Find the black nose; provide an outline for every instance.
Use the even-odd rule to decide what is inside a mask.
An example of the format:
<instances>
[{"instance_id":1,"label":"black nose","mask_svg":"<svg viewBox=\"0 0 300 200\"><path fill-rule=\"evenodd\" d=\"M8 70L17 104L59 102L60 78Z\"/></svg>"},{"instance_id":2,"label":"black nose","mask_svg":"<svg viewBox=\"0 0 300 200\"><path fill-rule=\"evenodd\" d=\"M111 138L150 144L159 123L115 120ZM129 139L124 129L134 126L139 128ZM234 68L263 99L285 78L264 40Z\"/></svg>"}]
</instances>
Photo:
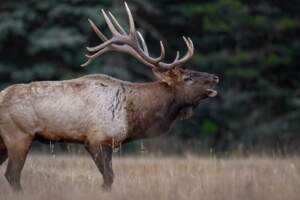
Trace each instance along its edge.
<instances>
[{"instance_id":1,"label":"black nose","mask_svg":"<svg viewBox=\"0 0 300 200\"><path fill-rule=\"evenodd\" d=\"M217 83L219 82L219 77L217 76L213 76L213 81Z\"/></svg>"}]
</instances>

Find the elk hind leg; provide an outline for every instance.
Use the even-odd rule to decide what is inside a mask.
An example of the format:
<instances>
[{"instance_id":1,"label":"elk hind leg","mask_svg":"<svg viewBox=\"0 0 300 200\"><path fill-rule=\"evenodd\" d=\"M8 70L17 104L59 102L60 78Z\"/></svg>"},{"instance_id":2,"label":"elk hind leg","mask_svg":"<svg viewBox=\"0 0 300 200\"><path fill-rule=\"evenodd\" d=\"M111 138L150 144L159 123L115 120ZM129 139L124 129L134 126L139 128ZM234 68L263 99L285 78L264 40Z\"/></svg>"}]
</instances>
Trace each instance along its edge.
<instances>
[{"instance_id":1,"label":"elk hind leg","mask_svg":"<svg viewBox=\"0 0 300 200\"><path fill-rule=\"evenodd\" d=\"M6 160L8 156L7 150L1 137L0 135L0 165L4 163Z\"/></svg>"},{"instance_id":2,"label":"elk hind leg","mask_svg":"<svg viewBox=\"0 0 300 200\"><path fill-rule=\"evenodd\" d=\"M7 180L13 189L14 191L18 191L22 190L21 184L20 181L21 172L23 168L26 158L28 152L33 139L29 136L24 134L25 133L20 133L18 138L14 138L13 143L6 144L7 148L8 156L8 161L7 168L5 174L5 176Z\"/></svg>"},{"instance_id":3,"label":"elk hind leg","mask_svg":"<svg viewBox=\"0 0 300 200\"><path fill-rule=\"evenodd\" d=\"M0 165L2 165L6 160L8 156L7 149L0 149Z\"/></svg>"}]
</instances>

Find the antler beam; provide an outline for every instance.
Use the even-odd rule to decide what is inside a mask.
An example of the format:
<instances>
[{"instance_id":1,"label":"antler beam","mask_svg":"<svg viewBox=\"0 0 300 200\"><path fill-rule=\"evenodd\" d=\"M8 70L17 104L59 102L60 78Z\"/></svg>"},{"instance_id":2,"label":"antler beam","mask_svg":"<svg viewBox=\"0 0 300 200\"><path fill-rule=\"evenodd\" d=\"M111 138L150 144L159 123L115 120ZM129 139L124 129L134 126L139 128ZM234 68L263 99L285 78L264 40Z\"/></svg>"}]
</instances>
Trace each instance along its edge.
<instances>
[{"instance_id":1,"label":"antler beam","mask_svg":"<svg viewBox=\"0 0 300 200\"><path fill-rule=\"evenodd\" d=\"M129 33L126 32L119 23L110 11L108 16L103 9L101 11L103 15L108 27L112 34L112 37L109 39L104 35L94 23L93 21L89 19L89 22L92 28L97 35L103 42L103 43L94 47L87 47L87 51L93 54L85 56L89 59L85 63L81 65L82 67L86 66L91 63L94 59L107 52L112 51L127 53L131 55L146 65L158 70L163 71L169 70L173 68L182 66L184 64L193 56L194 48L193 43L190 38L183 38L188 48L188 50L186 54L183 58L179 59L179 51L177 54L175 60L171 63L166 63L162 62L165 56L165 49L161 40L160 43L160 48L161 52L159 57L156 58L150 57L147 45L143 37L140 32L136 31L134 20L131 12L126 2L125 1L125 6L128 17L129 23Z\"/></svg>"}]
</instances>

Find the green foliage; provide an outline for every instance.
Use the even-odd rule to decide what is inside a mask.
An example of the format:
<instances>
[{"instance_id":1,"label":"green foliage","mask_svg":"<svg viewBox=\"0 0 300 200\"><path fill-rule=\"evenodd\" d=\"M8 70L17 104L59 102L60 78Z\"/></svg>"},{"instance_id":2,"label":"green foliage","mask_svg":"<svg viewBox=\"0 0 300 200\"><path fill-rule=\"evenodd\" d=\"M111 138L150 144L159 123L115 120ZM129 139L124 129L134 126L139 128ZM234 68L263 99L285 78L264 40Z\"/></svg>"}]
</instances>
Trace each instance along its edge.
<instances>
[{"instance_id":1,"label":"green foliage","mask_svg":"<svg viewBox=\"0 0 300 200\"><path fill-rule=\"evenodd\" d=\"M245 23L250 29L260 31L264 31L262 32L268 31L270 27L269 20L267 16L256 15L254 16L250 16L246 18L245 19Z\"/></svg>"},{"instance_id":2,"label":"green foliage","mask_svg":"<svg viewBox=\"0 0 300 200\"><path fill-rule=\"evenodd\" d=\"M63 48L70 49L75 48L77 47L84 42L84 36L80 34L75 30L69 29L66 30L62 28L52 28L48 30L43 30L37 31L29 37L30 43L30 47L29 51L33 54L39 53L41 51L48 51L60 49L65 49Z\"/></svg>"},{"instance_id":3,"label":"green foliage","mask_svg":"<svg viewBox=\"0 0 300 200\"><path fill-rule=\"evenodd\" d=\"M191 16L194 15L201 15L203 19L203 28L205 31L212 32L228 32L237 25L238 21L237 18L241 17L247 10L247 8L242 5L239 1L231 0L221 0L211 3L206 3L202 4L198 3L197 4L191 3L193 4L188 4L184 10L188 10L189 12L184 11L186 14Z\"/></svg>"},{"instance_id":4,"label":"green foliage","mask_svg":"<svg viewBox=\"0 0 300 200\"><path fill-rule=\"evenodd\" d=\"M229 78L234 79L234 78L251 79L258 78L259 76L259 72L256 70L252 68L243 69L239 68L231 68L226 71L225 70L225 75Z\"/></svg>"},{"instance_id":5,"label":"green foliage","mask_svg":"<svg viewBox=\"0 0 300 200\"><path fill-rule=\"evenodd\" d=\"M208 119L204 119L206 120L203 120L201 130L202 133L205 134L209 135L216 134L218 130L218 125L214 122Z\"/></svg>"},{"instance_id":6,"label":"green foliage","mask_svg":"<svg viewBox=\"0 0 300 200\"><path fill-rule=\"evenodd\" d=\"M289 16L284 16L278 19L276 19L274 24L277 30L280 31L286 31L291 30L298 27L296 26L299 26L299 24L297 24L297 21L288 17Z\"/></svg>"}]
</instances>

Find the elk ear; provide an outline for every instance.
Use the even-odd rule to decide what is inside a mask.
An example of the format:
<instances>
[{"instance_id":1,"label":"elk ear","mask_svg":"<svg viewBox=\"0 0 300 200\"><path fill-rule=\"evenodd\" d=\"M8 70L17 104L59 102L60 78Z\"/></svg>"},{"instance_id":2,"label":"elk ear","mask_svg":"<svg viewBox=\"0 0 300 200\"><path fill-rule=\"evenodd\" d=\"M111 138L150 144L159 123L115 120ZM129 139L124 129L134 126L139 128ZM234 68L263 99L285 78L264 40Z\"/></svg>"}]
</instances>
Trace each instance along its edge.
<instances>
[{"instance_id":1,"label":"elk ear","mask_svg":"<svg viewBox=\"0 0 300 200\"><path fill-rule=\"evenodd\" d=\"M171 85L182 80L183 78L183 70L179 68L177 68L163 72L155 69L152 70L157 80L159 80L165 82L169 85Z\"/></svg>"}]
</instances>

